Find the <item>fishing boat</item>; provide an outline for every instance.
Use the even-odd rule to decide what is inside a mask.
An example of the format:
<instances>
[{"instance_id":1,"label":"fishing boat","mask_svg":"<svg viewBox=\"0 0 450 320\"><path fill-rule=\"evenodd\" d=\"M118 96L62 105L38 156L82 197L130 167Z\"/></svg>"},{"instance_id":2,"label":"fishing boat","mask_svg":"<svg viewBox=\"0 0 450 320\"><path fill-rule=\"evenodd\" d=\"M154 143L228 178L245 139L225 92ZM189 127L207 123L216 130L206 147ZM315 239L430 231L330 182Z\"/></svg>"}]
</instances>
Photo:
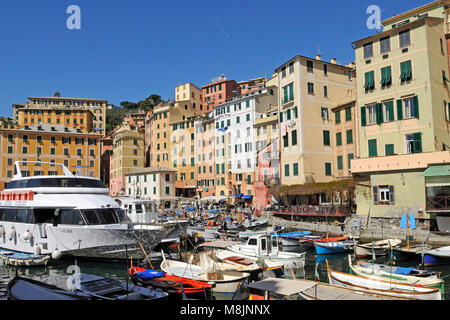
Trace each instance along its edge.
<instances>
[{"instance_id":1,"label":"fishing boat","mask_svg":"<svg viewBox=\"0 0 450 320\"><path fill-rule=\"evenodd\" d=\"M322 243L335 242L339 242L349 240L349 237L345 236L335 237L326 237L314 235L305 235L300 241L301 243L306 244L312 247L314 246L314 243Z\"/></svg>"},{"instance_id":2,"label":"fishing boat","mask_svg":"<svg viewBox=\"0 0 450 320\"><path fill-rule=\"evenodd\" d=\"M399 283L419 285L430 287L439 288L444 294L444 281L439 278L440 272L429 271L425 270L420 270L412 267L408 268L368 263L361 263L357 265L353 265L351 262L351 258L349 257L350 272L362 277L367 277L378 280L386 280L390 281L392 280Z\"/></svg>"},{"instance_id":3,"label":"fishing boat","mask_svg":"<svg viewBox=\"0 0 450 320\"><path fill-rule=\"evenodd\" d=\"M159 288L168 293L170 297L174 297L176 299L184 299L182 298L201 300L210 300L212 297L212 285L208 283L166 274L157 271L134 267L130 267L129 273L134 283L147 287Z\"/></svg>"},{"instance_id":4,"label":"fishing boat","mask_svg":"<svg viewBox=\"0 0 450 320\"><path fill-rule=\"evenodd\" d=\"M442 300L441 292L439 288L430 287L413 284L409 284L401 283L390 280L379 280L350 274L337 271L331 270L327 261L326 263L329 283L360 291L362 290L373 293L387 295L402 298L422 300Z\"/></svg>"},{"instance_id":5,"label":"fishing boat","mask_svg":"<svg viewBox=\"0 0 450 320\"><path fill-rule=\"evenodd\" d=\"M51 255L39 255L22 253L6 251L0 252L0 257L3 261L4 265L9 266L20 266L24 267L41 266L45 266L49 263L51 259Z\"/></svg>"},{"instance_id":6,"label":"fishing boat","mask_svg":"<svg viewBox=\"0 0 450 320\"><path fill-rule=\"evenodd\" d=\"M335 242L328 242L320 243L316 242L315 245L315 250L317 255L322 255L337 254L349 252L353 251L355 242L352 240L347 240L349 241Z\"/></svg>"},{"instance_id":7,"label":"fishing boat","mask_svg":"<svg viewBox=\"0 0 450 320\"><path fill-rule=\"evenodd\" d=\"M232 245L226 249L233 252L235 256L238 256L246 258L254 258L263 260L267 264L270 262L277 264L282 264L284 268L293 269L304 268L305 264L305 259L306 253L284 252L279 250L279 235L255 235L257 236L250 237L245 244L238 244Z\"/></svg>"},{"instance_id":8,"label":"fishing boat","mask_svg":"<svg viewBox=\"0 0 450 320\"><path fill-rule=\"evenodd\" d=\"M389 239L365 244L357 244L355 248L356 256L360 258L361 257L365 257L374 255L377 256L384 256L388 254L389 248L394 248L400 245L402 241L398 239Z\"/></svg>"},{"instance_id":9,"label":"fishing boat","mask_svg":"<svg viewBox=\"0 0 450 320\"><path fill-rule=\"evenodd\" d=\"M246 219L242 224L245 228L250 229L248 230L259 228L264 226L267 225L267 224L269 220L268 218L263 218L261 219L254 219L250 221L251 220Z\"/></svg>"},{"instance_id":10,"label":"fishing boat","mask_svg":"<svg viewBox=\"0 0 450 320\"><path fill-rule=\"evenodd\" d=\"M235 293L239 285L244 281L250 277L250 274L246 272L230 271L226 271L214 269L205 269L198 265L193 264L192 261L188 263L172 260L167 260L163 254L163 260L161 264L161 270L165 273L171 275L190 279L209 283L214 285L214 292L229 294Z\"/></svg>"},{"instance_id":11,"label":"fishing boat","mask_svg":"<svg viewBox=\"0 0 450 320\"><path fill-rule=\"evenodd\" d=\"M219 233L218 233L216 228L199 226L188 226L186 229L186 233L189 237L198 242L209 242L219 238Z\"/></svg>"},{"instance_id":12,"label":"fishing boat","mask_svg":"<svg viewBox=\"0 0 450 320\"><path fill-rule=\"evenodd\" d=\"M119 282L111 279L85 274L80 274L79 283L71 290L64 289L59 287L31 279L27 279L17 276L7 284L8 298L14 300L33 300L37 301L46 300L151 300L166 299L168 294L161 290L145 288L140 286Z\"/></svg>"},{"instance_id":13,"label":"fishing boat","mask_svg":"<svg viewBox=\"0 0 450 320\"><path fill-rule=\"evenodd\" d=\"M243 231L239 232L238 237L239 239L243 239L247 240L249 237L257 235L272 234L277 233L275 234L280 234L285 228L286 227L276 226L271 226L273 227L268 227L264 229L256 231L250 230Z\"/></svg>"},{"instance_id":14,"label":"fishing boat","mask_svg":"<svg viewBox=\"0 0 450 320\"><path fill-rule=\"evenodd\" d=\"M425 244L423 245L418 245L407 247L398 247L392 248L393 252L393 254L397 260L417 260L421 261L422 257L422 253L424 253L433 249L433 247L429 245Z\"/></svg>"},{"instance_id":15,"label":"fishing boat","mask_svg":"<svg viewBox=\"0 0 450 320\"><path fill-rule=\"evenodd\" d=\"M248 292L247 296L249 300L272 300L271 295L275 294L278 297L284 297L286 300L298 297L303 300L348 300L352 301L363 300L408 300L408 299L385 295L372 293L366 291L356 290L326 283L300 279L291 280L291 279L268 278L261 281L247 285ZM258 299L254 299L255 296L253 292L257 293Z\"/></svg>"},{"instance_id":16,"label":"fishing boat","mask_svg":"<svg viewBox=\"0 0 450 320\"><path fill-rule=\"evenodd\" d=\"M304 236L309 235L313 232L309 231L296 231L298 232L294 232L279 234L280 236L281 243L283 247L296 246L301 246L300 241Z\"/></svg>"},{"instance_id":17,"label":"fishing boat","mask_svg":"<svg viewBox=\"0 0 450 320\"><path fill-rule=\"evenodd\" d=\"M62 164L28 161L16 161L15 166L15 175L0 194L0 248L4 250L37 255L51 255L55 260L63 256L103 259L126 259L127 253L136 258L143 258L139 242L151 249L159 243L173 228L159 226L153 230L137 230L131 225L124 212L114 200L109 195L109 190L98 178L75 176ZM57 175L24 176L19 165L31 163L43 167L48 166L55 169Z\"/></svg>"},{"instance_id":18,"label":"fishing boat","mask_svg":"<svg viewBox=\"0 0 450 320\"><path fill-rule=\"evenodd\" d=\"M450 262L450 246L445 246L447 247L442 247L434 249L427 251L424 252L423 257L423 262L425 266L436 265L445 264L449 264Z\"/></svg>"}]
</instances>

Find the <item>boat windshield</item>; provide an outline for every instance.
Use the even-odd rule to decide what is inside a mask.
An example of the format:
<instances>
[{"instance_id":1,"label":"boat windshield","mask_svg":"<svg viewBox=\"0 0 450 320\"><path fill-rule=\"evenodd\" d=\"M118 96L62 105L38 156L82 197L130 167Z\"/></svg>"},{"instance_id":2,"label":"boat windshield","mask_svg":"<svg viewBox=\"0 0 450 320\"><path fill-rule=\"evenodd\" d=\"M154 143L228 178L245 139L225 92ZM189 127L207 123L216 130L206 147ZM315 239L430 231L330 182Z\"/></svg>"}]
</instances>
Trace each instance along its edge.
<instances>
[{"instance_id":1,"label":"boat windshield","mask_svg":"<svg viewBox=\"0 0 450 320\"><path fill-rule=\"evenodd\" d=\"M100 209L85 209L81 210L82 215L83 215L88 225L99 225L118 224L122 223L127 222L126 216L123 210L119 209L105 208Z\"/></svg>"},{"instance_id":2,"label":"boat windshield","mask_svg":"<svg viewBox=\"0 0 450 320\"><path fill-rule=\"evenodd\" d=\"M137 215L138 214L143 213L143 205L141 204L136 204L135 206L136 210Z\"/></svg>"},{"instance_id":3,"label":"boat windshield","mask_svg":"<svg viewBox=\"0 0 450 320\"><path fill-rule=\"evenodd\" d=\"M99 188L106 189L105 185L99 180L92 179L78 178L35 178L37 179L14 180L10 182L5 186L5 190L10 189L35 188L43 187L66 188Z\"/></svg>"}]
</instances>

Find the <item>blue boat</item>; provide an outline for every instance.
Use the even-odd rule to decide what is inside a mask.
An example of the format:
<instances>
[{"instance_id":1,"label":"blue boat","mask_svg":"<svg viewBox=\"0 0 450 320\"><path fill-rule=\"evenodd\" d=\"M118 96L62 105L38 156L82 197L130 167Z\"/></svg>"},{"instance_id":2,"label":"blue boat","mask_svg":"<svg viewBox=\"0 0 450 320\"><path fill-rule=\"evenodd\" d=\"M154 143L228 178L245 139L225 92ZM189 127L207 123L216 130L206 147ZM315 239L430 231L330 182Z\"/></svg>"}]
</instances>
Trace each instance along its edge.
<instances>
[{"instance_id":1,"label":"blue boat","mask_svg":"<svg viewBox=\"0 0 450 320\"><path fill-rule=\"evenodd\" d=\"M280 234L280 236L281 244L286 247L289 246L300 246L300 241L305 235L309 235L313 232L309 231L298 231L296 232L286 233Z\"/></svg>"},{"instance_id":2,"label":"blue boat","mask_svg":"<svg viewBox=\"0 0 450 320\"><path fill-rule=\"evenodd\" d=\"M443 247L432 250L426 251L424 255L423 261L425 266L444 264L450 264L450 246L446 246L448 247Z\"/></svg>"},{"instance_id":3,"label":"blue boat","mask_svg":"<svg viewBox=\"0 0 450 320\"><path fill-rule=\"evenodd\" d=\"M319 243L315 243L315 247L316 253L317 255L321 255L336 254L349 252L353 250L354 248L354 242L352 241L346 241L342 242L333 242Z\"/></svg>"}]
</instances>

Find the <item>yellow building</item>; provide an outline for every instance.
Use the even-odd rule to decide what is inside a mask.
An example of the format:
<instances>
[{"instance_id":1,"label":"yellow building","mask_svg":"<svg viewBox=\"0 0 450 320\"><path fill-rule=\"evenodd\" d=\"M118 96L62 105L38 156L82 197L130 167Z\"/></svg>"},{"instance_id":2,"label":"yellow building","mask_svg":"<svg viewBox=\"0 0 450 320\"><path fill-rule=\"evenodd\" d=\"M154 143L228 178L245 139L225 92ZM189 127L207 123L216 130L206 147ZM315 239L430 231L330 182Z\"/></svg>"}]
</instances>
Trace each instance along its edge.
<instances>
[{"instance_id":1,"label":"yellow building","mask_svg":"<svg viewBox=\"0 0 450 320\"><path fill-rule=\"evenodd\" d=\"M47 108L39 107L29 107L17 110L18 118L18 125L21 126L42 124L63 125L69 127L77 128L89 133L93 131L94 121L94 116L91 110L78 107L68 109L64 107L51 107Z\"/></svg>"},{"instance_id":2,"label":"yellow building","mask_svg":"<svg viewBox=\"0 0 450 320\"><path fill-rule=\"evenodd\" d=\"M170 137L169 114L170 110L174 107L175 103L168 103L156 106L153 111L153 118L151 132L152 130L152 139L151 146L152 148L150 156L150 162L153 167L167 167L172 168L172 165L169 160L170 148Z\"/></svg>"},{"instance_id":3,"label":"yellow building","mask_svg":"<svg viewBox=\"0 0 450 320\"><path fill-rule=\"evenodd\" d=\"M71 128L60 125L52 125L44 124L38 125L26 126L22 128L12 127L5 127L0 129L0 148L2 156L0 162L1 177L0 182L3 183L8 182L14 176L14 165L15 161L35 161L64 164L70 170L78 175L88 176L100 178L100 143L101 135L89 133L85 133L78 129ZM56 168L48 165L38 166L34 164L29 164L23 168L24 175L28 176L48 174L52 175L56 174Z\"/></svg>"},{"instance_id":4,"label":"yellow building","mask_svg":"<svg viewBox=\"0 0 450 320\"><path fill-rule=\"evenodd\" d=\"M133 126L128 123L118 128L112 135L113 141L113 147L112 164L110 174L110 192L112 196L121 196L126 194L125 186L125 176L129 173L144 167L145 161L144 130L139 127Z\"/></svg>"},{"instance_id":5,"label":"yellow building","mask_svg":"<svg viewBox=\"0 0 450 320\"><path fill-rule=\"evenodd\" d=\"M13 104L13 116L16 123L19 121L19 110L30 108L42 108L42 110L60 108L69 110L75 108L80 108L90 110L93 115L93 129L98 133L104 136L106 133L106 111L108 102L106 100L85 98L54 97L28 97L29 101L22 104ZM30 121L29 124L33 124Z\"/></svg>"}]
</instances>

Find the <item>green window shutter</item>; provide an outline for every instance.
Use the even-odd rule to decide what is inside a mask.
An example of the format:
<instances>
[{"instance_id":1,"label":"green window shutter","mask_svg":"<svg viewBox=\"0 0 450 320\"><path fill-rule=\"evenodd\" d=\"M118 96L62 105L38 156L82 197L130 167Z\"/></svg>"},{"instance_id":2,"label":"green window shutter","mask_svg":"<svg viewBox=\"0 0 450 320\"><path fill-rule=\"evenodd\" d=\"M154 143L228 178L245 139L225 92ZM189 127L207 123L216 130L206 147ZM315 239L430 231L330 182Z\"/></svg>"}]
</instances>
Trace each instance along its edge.
<instances>
[{"instance_id":1,"label":"green window shutter","mask_svg":"<svg viewBox=\"0 0 450 320\"><path fill-rule=\"evenodd\" d=\"M325 163L325 175L328 176L332 176L331 163Z\"/></svg>"},{"instance_id":2,"label":"green window shutter","mask_svg":"<svg viewBox=\"0 0 450 320\"><path fill-rule=\"evenodd\" d=\"M415 96L413 99L414 104L414 108L415 118L419 119L419 105L418 96Z\"/></svg>"},{"instance_id":3,"label":"green window shutter","mask_svg":"<svg viewBox=\"0 0 450 320\"><path fill-rule=\"evenodd\" d=\"M346 110L345 108L346 120L347 121L351 121L352 119L351 108L347 108Z\"/></svg>"},{"instance_id":4,"label":"green window shutter","mask_svg":"<svg viewBox=\"0 0 450 320\"><path fill-rule=\"evenodd\" d=\"M378 205L378 188L379 187L375 186L373 188L373 193L374 205Z\"/></svg>"},{"instance_id":5,"label":"green window shutter","mask_svg":"<svg viewBox=\"0 0 450 320\"><path fill-rule=\"evenodd\" d=\"M354 155L352 154L348 154L348 167L350 172L351 170L351 162L354 158Z\"/></svg>"},{"instance_id":6,"label":"green window shutter","mask_svg":"<svg viewBox=\"0 0 450 320\"><path fill-rule=\"evenodd\" d=\"M398 101L397 99L397 114L398 120L403 120L403 100L399 99Z\"/></svg>"},{"instance_id":7,"label":"green window shutter","mask_svg":"<svg viewBox=\"0 0 450 320\"><path fill-rule=\"evenodd\" d=\"M375 75L374 71L371 71L370 74L370 88L372 91L375 87L375 77L374 73Z\"/></svg>"},{"instance_id":8,"label":"green window shutter","mask_svg":"<svg viewBox=\"0 0 450 320\"><path fill-rule=\"evenodd\" d=\"M385 145L385 154L386 156L393 155L395 154L394 149L394 144L389 144Z\"/></svg>"},{"instance_id":9,"label":"green window shutter","mask_svg":"<svg viewBox=\"0 0 450 320\"><path fill-rule=\"evenodd\" d=\"M292 133L292 144L293 146L297 145L297 130L293 130Z\"/></svg>"},{"instance_id":10,"label":"green window shutter","mask_svg":"<svg viewBox=\"0 0 450 320\"><path fill-rule=\"evenodd\" d=\"M363 87L364 89L369 90L370 78L370 76L368 72L364 74L365 78L365 83Z\"/></svg>"},{"instance_id":11,"label":"green window shutter","mask_svg":"<svg viewBox=\"0 0 450 320\"><path fill-rule=\"evenodd\" d=\"M386 121L390 122L395 120L394 115L394 105L393 101L390 101L386 103L387 107L387 110Z\"/></svg>"},{"instance_id":12,"label":"green window shutter","mask_svg":"<svg viewBox=\"0 0 450 320\"><path fill-rule=\"evenodd\" d=\"M286 88L283 88L284 92L284 103L288 102L288 87L284 87Z\"/></svg>"},{"instance_id":13,"label":"green window shutter","mask_svg":"<svg viewBox=\"0 0 450 320\"><path fill-rule=\"evenodd\" d=\"M381 124L383 121L383 105L380 103L379 102L376 106L376 118L377 124Z\"/></svg>"},{"instance_id":14,"label":"green window shutter","mask_svg":"<svg viewBox=\"0 0 450 320\"><path fill-rule=\"evenodd\" d=\"M285 176L288 177L289 177L290 174L289 169L289 164L286 164L285 167Z\"/></svg>"},{"instance_id":15,"label":"green window shutter","mask_svg":"<svg viewBox=\"0 0 450 320\"><path fill-rule=\"evenodd\" d=\"M286 111L286 119L287 121L291 120L291 110L290 109Z\"/></svg>"},{"instance_id":16,"label":"green window shutter","mask_svg":"<svg viewBox=\"0 0 450 320\"><path fill-rule=\"evenodd\" d=\"M381 80L381 84L382 86L386 86L391 85L392 81L392 79L391 66L388 66L381 69L381 75L382 79Z\"/></svg>"},{"instance_id":17,"label":"green window shutter","mask_svg":"<svg viewBox=\"0 0 450 320\"><path fill-rule=\"evenodd\" d=\"M283 112L280 112L280 123L284 122L283 121Z\"/></svg>"},{"instance_id":18,"label":"green window shutter","mask_svg":"<svg viewBox=\"0 0 450 320\"><path fill-rule=\"evenodd\" d=\"M368 141L369 149L369 157L376 157L377 155L377 140L375 139Z\"/></svg>"},{"instance_id":19,"label":"green window shutter","mask_svg":"<svg viewBox=\"0 0 450 320\"><path fill-rule=\"evenodd\" d=\"M336 117L335 122L336 124L340 124L341 122L341 111L337 111L336 113Z\"/></svg>"},{"instance_id":20,"label":"green window shutter","mask_svg":"<svg viewBox=\"0 0 450 320\"><path fill-rule=\"evenodd\" d=\"M338 156L337 158L337 162L338 170L343 170L343 158L342 156Z\"/></svg>"},{"instance_id":21,"label":"green window shutter","mask_svg":"<svg viewBox=\"0 0 450 320\"><path fill-rule=\"evenodd\" d=\"M283 137L284 145L284 147L288 147L289 145L289 141L287 133L286 136Z\"/></svg>"},{"instance_id":22,"label":"green window shutter","mask_svg":"<svg viewBox=\"0 0 450 320\"><path fill-rule=\"evenodd\" d=\"M323 131L323 140L324 146L329 146L331 145L330 140L330 131Z\"/></svg>"},{"instance_id":23,"label":"green window shutter","mask_svg":"<svg viewBox=\"0 0 450 320\"><path fill-rule=\"evenodd\" d=\"M381 79L380 83L383 87L384 86L386 85L386 81L385 74L386 68L381 68Z\"/></svg>"},{"instance_id":24,"label":"green window shutter","mask_svg":"<svg viewBox=\"0 0 450 320\"><path fill-rule=\"evenodd\" d=\"M352 144L353 142L353 131L351 130L347 130L347 144Z\"/></svg>"},{"instance_id":25,"label":"green window shutter","mask_svg":"<svg viewBox=\"0 0 450 320\"><path fill-rule=\"evenodd\" d=\"M401 77L400 77L402 82L412 80L412 71L411 60L403 62L402 62L400 66L401 72Z\"/></svg>"},{"instance_id":26,"label":"green window shutter","mask_svg":"<svg viewBox=\"0 0 450 320\"><path fill-rule=\"evenodd\" d=\"M414 133L413 137L414 141L414 153L422 153L422 134L420 133Z\"/></svg>"},{"instance_id":27,"label":"green window shutter","mask_svg":"<svg viewBox=\"0 0 450 320\"><path fill-rule=\"evenodd\" d=\"M342 134L340 133L336 133L336 144L337 146L341 146L342 144Z\"/></svg>"},{"instance_id":28,"label":"green window shutter","mask_svg":"<svg viewBox=\"0 0 450 320\"><path fill-rule=\"evenodd\" d=\"M289 85L289 101L295 100L294 99L293 84Z\"/></svg>"},{"instance_id":29,"label":"green window shutter","mask_svg":"<svg viewBox=\"0 0 450 320\"><path fill-rule=\"evenodd\" d=\"M220 174L220 164L216 164L216 174Z\"/></svg>"},{"instance_id":30,"label":"green window shutter","mask_svg":"<svg viewBox=\"0 0 450 320\"><path fill-rule=\"evenodd\" d=\"M365 127L367 123L366 120L366 107L364 106L362 107L361 108L361 126L364 127Z\"/></svg>"},{"instance_id":31,"label":"green window shutter","mask_svg":"<svg viewBox=\"0 0 450 320\"><path fill-rule=\"evenodd\" d=\"M298 176L299 175L298 164L299 163L294 163L293 166L293 174L294 176Z\"/></svg>"},{"instance_id":32,"label":"green window shutter","mask_svg":"<svg viewBox=\"0 0 450 320\"><path fill-rule=\"evenodd\" d=\"M294 119L298 118L298 109L296 105L293 109L293 118L296 118Z\"/></svg>"},{"instance_id":33,"label":"green window shutter","mask_svg":"<svg viewBox=\"0 0 450 320\"><path fill-rule=\"evenodd\" d=\"M449 120L448 115L447 107L447 103L448 102L444 101L444 112L445 120L447 121Z\"/></svg>"},{"instance_id":34,"label":"green window shutter","mask_svg":"<svg viewBox=\"0 0 450 320\"><path fill-rule=\"evenodd\" d=\"M226 173L225 172L225 164L222 164L222 174Z\"/></svg>"}]
</instances>

